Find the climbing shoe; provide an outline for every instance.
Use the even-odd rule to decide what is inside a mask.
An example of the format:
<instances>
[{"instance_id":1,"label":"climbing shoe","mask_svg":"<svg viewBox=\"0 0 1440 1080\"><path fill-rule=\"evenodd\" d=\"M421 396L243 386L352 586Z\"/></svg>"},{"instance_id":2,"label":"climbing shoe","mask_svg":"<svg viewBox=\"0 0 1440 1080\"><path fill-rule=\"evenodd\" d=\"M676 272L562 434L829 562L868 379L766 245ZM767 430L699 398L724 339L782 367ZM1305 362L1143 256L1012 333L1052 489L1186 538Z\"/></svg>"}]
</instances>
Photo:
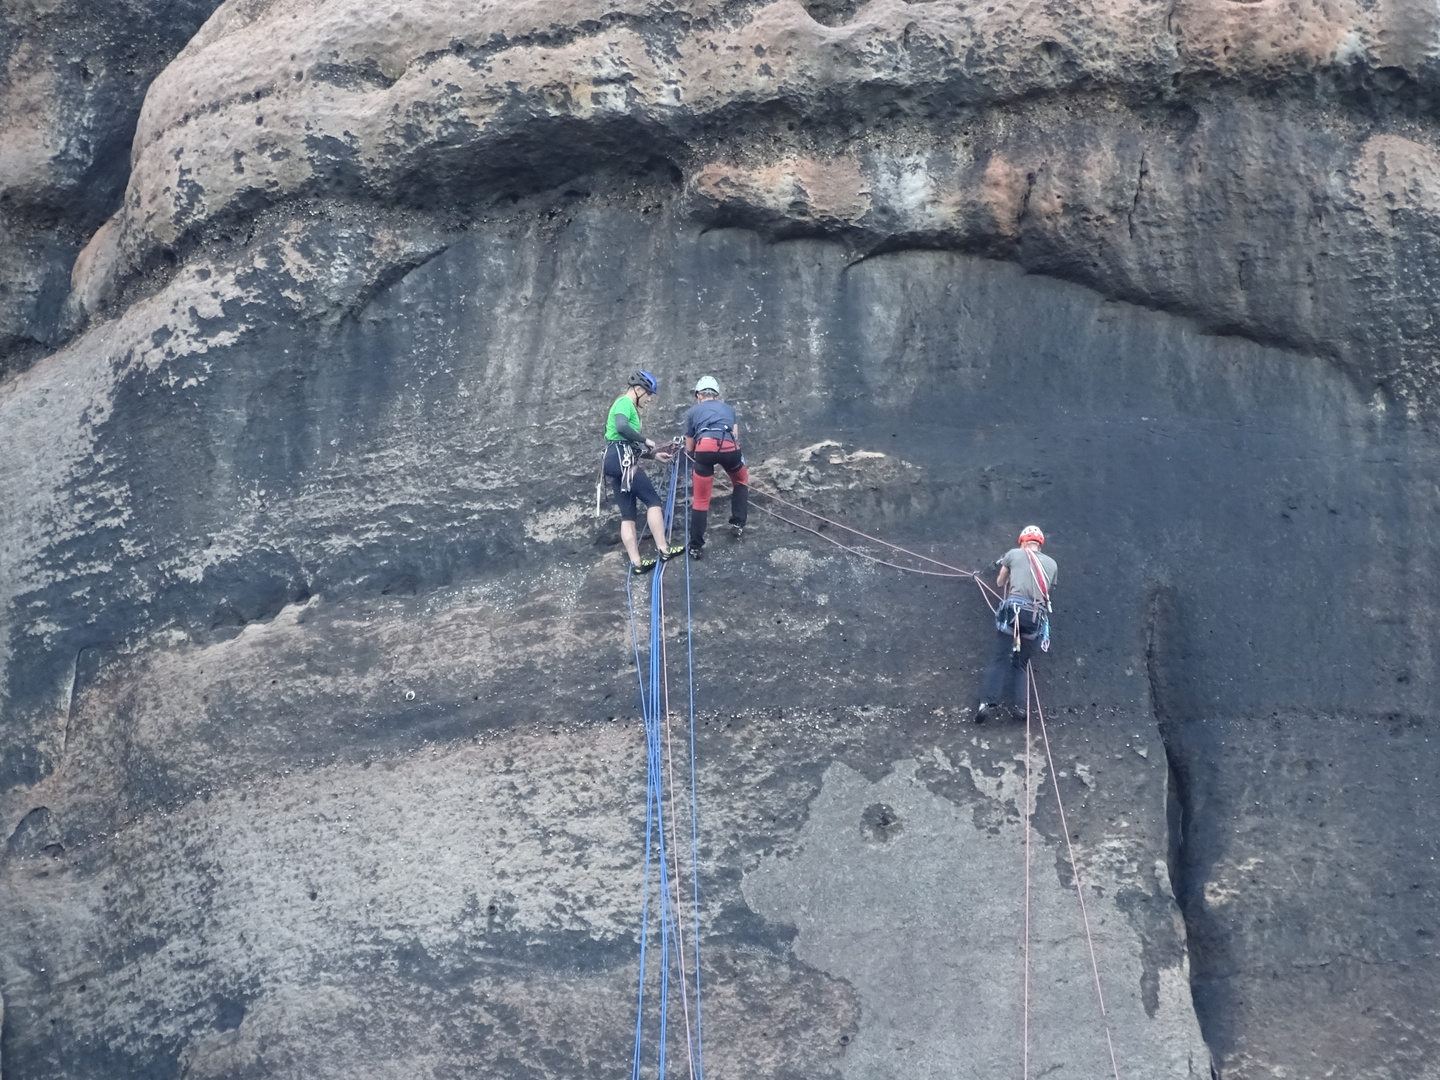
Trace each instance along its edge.
<instances>
[{"instance_id":1,"label":"climbing shoe","mask_svg":"<svg viewBox=\"0 0 1440 1080\"><path fill-rule=\"evenodd\" d=\"M735 539L740 539L744 533L745 527L744 525L732 524L732 534Z\"/></svg>"},{"instance_id":2,"label":"climbing shoe","mask_svg":"<svg viewBox=\"0 0 1440 1080\"><path fill-rule=\"evenodd\" d=\"M982 724L991 719L995 718L999 712L999 706L992 704L982 702L977 707L974 714L973 721L976 724Z\"/></svg>"},{"instance_id":3,"label":"climbing shoe","mask_svg":"<svg viewBox=\"0 0 1440 1080\"><path fill-rule=\"evenodd\" d=\"M703 558L703 548L699 546L693 545L689 549L689 555L691 559L697 561Z\"/></svg>"},{"instance_id":4,"label":"climbing shoe","mask_svg":"<svg viewBox=\"0 0 1440 1080\"><path fill-rule=\"evenodd\" d=\"M657 559L652 557L642 558L639 563L631 563L630 568L630 573L639 575L647 573L655 569L657 563Z\"/></svg>"},{"instance_id":5,"label":"climbing shoe","mask_svg":"<svg viewBox=\"0 0 1440 1080\"><path fill-rule=\"evenodd\" d=\"M666 561L685 552L686 548L683 544L674 544L669 547L667 551L661 552L658 555L660 561Z\"/></svg>"}]
</instances>

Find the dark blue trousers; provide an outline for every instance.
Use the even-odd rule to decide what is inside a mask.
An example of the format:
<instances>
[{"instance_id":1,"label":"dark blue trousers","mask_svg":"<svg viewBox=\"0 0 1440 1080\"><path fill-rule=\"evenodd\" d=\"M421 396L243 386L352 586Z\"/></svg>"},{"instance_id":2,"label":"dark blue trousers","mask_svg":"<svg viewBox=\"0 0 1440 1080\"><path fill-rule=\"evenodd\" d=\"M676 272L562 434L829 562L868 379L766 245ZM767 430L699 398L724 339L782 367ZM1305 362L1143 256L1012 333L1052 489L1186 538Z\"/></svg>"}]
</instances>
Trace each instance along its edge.
<instances>
[{"instance_id":1,"label":"dark blue trousers","mask_svg":"<svg viewBox=\"0 0 1440 1080\"><path fill-rule=\"evenodd\" d=\"M979 698L982 703L1008 705L1020 712L1024 712L1026 700L1026 667L1036 651L1040 629L1039 620L1034 612L1022 610L1018 614L1021 630L1020 650L1014 650L1014 636L1012 632L997 632L992 658L981 682Z\"/></svg>"}]
</instances>

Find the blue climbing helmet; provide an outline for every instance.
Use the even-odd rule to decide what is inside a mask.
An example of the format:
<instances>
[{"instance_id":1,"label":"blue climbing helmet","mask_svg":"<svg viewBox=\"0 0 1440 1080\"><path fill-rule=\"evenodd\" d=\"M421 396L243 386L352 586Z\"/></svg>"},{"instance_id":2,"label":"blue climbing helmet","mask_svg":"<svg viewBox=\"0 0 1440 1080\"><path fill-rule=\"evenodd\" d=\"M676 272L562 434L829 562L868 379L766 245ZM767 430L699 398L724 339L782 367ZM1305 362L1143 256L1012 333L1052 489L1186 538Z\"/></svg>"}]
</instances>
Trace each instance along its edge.
<instances>
[{"instance_id":1,"label":"blue climbing helmet","mask_svg":"<svg viewBox=\"0 0 1440 1080\"><path fill-rule=\"evenodd\" d=\"M642 388L648 393L654 395L658 393L658 381L655 375L645 370L640 370L631 376L629 386Z\"/></svg>"}]
</instances>

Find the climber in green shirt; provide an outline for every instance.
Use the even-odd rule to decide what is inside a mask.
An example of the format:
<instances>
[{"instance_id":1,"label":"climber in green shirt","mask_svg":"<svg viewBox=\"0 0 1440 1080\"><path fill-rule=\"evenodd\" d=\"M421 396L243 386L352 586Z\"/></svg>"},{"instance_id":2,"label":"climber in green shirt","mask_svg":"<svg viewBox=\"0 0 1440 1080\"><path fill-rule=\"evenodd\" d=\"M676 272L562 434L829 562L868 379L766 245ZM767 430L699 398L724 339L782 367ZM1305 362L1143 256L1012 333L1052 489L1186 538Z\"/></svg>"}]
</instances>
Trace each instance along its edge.
<instances>
[{"instance_id":1,"label":"climber in green shirt","mask_svg":"<svg viewBox=\"0 0 1440 1080\"><path fill-rule=\"evenodd\" d=\"M642 573L655 568L657 558L640 558L637 533L637 501L646 503L647 522L662 561L683 552L684 545L670 547L664 523L662 499L637 461L643 456L653 456L662 463L671 460L668 453L655 451L655 443L642 435L639 413L658 392L658 382L653 374L642 370L632 376L627 391L613 403L607 415L604 475L611 480L613 492L621 513L621 539L630 561L632 571Z\"/></svg>"}]
</instances>

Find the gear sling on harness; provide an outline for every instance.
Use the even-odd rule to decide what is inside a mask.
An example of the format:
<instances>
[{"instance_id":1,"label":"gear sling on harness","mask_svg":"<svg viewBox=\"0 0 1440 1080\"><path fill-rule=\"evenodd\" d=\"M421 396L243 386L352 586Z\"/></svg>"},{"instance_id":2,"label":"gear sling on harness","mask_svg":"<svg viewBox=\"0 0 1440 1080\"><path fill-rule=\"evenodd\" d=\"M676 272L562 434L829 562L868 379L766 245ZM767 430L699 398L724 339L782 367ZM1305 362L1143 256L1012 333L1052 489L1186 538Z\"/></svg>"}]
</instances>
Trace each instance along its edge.
<instances>
[{"instance_id":1,"label":"gear sling on harness","mask_svg":"<svg viewBox=\"0 0 1440 1080\"><path fill-rule=\"evenodd\" d=\"M625 442L619 451L620 473L620 491L627 493L631 493L638 455L631 444ZM601 453L600 466L597 472L595 517L600 518L602 511L606 460L609 450L609 443Z\"/></svg>"},{"instance_id":2,"label":"gear sling on harness","mask_svg":"<svg viewBox=\"0 0 1440 1080\"><path fill-rule=\"evenodd\" d=\"M630 493L633 489L634 478L639 456L631 443L627 442L620 447L620 491Z\"/></svg>"},{"instance_id":3,"label":"gear sling on harness","mask_svg":"<svg viewBox=\"0 0 1440 1080\"><path fill-rule=\"evenodd\" d=\"M618 452L620 475L620 492L631 493L639 455L633 445L627 441L620 444ZM605 483L605 467L611 444L608 441L600 456L600 464L597 474L594 514L596 518L601 517Z\"/></svg>"}]
</instances>

